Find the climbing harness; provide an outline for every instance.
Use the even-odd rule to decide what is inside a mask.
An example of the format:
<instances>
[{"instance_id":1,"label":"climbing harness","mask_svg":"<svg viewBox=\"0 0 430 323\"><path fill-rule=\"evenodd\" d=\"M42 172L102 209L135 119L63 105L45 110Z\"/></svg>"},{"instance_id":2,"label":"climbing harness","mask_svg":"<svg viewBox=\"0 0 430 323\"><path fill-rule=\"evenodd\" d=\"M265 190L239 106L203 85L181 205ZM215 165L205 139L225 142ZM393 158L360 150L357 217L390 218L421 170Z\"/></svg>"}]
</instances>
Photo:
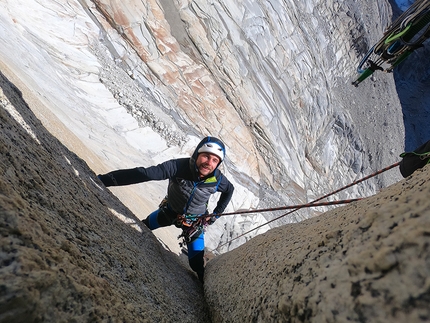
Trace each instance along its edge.
<instances>
[{"instance_id":1,"label":"climbing harness","mask_svg":"<svg viewBox=\"0 0 430 323\"><path fill-rule=\"evenodd\" d=\"M178 215L178 217L175 225L182 229L182 233L178 236L178 240L182 238L182 242L179 243L181 247L187 244L192 242L200 236L200 234L204 232L205 228L208 224L207 217L208 219L208 214L203 215Z\"/></svg>"},{"instance_id":2,"label":"climbing harness","mask_svg":"<svg viewBox=\"0 0 430 323\"><path fill-rule=\"evenodd\" d=\"M371 48L360 62L356 70L360 75L352 84L357 87L363 81L377 70L384 71L389 73L409 56L415 50L424 46L422 45L430 36L430 0L416 0L412 5L389 26L381 39Z\"/></svg>"},{"instance_id":3,"label":"climbing harness","mask_svg":"<svg viewBox=\"0 0 430 323\"><path fill-rule=\"evenodd\" d=\"M217 214L217 216L221 216L237 214L252 213L267 211L281 210L292 209L292 210L267 222L264 223L230 240L220 245L216 248L210 251L212 252L225 245L229 244L233 241L250 233L266 225L271 223L296 211L302 208L322 206L330 205L343 204L354 202L363 199L361 198L353 199L337 201L326 202L316 203L337 193L371 178L400 165L400 162L397 162L378 171L361 179L355 181L337 190L323 196L309 203L305 204L275 208L270 209L252 210L239 211L228 213Z\"/></svg>"},{"instance_id":4,"label":"climbing harness","mask_svg":"<svg viewBox=\"0 0 430 323\"><path fill-rule=\"evenodd\" d=\"M200 217L196 215L184 215L178 214L175 221L173 223L176 227L182 229L182 233L178 236L178 240L182 238L182 242L178 243L182 247L198 238L203 231L207 223L206 217ZM165 196L159 205L159 209L168 208L168 198L169 197ZM205 215L208 216L208 214Z\"/></svg>"}]
</instances>

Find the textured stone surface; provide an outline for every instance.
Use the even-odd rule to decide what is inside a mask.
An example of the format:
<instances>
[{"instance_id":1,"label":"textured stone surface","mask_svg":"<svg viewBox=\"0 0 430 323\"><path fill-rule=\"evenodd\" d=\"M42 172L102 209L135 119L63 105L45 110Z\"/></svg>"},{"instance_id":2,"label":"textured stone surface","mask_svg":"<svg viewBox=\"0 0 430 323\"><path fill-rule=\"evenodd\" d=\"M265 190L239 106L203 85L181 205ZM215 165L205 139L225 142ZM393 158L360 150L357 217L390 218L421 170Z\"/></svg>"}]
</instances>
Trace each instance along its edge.
<instances>
[{"instance_id":1,"label":"textured stone surface","mask_svg":"<svg viewBox=\"0 0 430 323\"><path fill-rule=\"evenodd\" d=\"M430 199L430 185L428 181L430 166L416 172L410 177L365 200L327 212L315 218L273 229L253 239L244 245L209 262L205 286L205 293L215 322L412 322L428 322L430 318Z\"/></svg>"},{"instance_id":2,"label":"textured stone surface","mask_svg":"<svg viewBox=\"0 0 430 323\"><path fill-rule=\"evenodd\" d=\"M203 293L197 278L177 256L165 250L150 231L145 228L136 217L109 192L94 181L94 175L85 163L45 130L22 99L19 91L0 74L0 265L0 322L173 322L208 322Z\"/></svg>"},{"instance_id":3,"label":"textured stone surface","mask_svg":"<svg viewBox=\"0 0 430 323\"><path fill-rule=\"evenodd\" d=\"M173 157L188 156L202 135L217 135L225 141L229 151L224 170L237 188L228 211L295 204L309 201L397 161L403 149L404 129L398 91L404 104L413 108L425 106L427 71L423 68L419 74L405 64L395 86L392 75L376 74L356 89L350 85L359 59L390 22L391 10L388 1L212 1L49 1L8 0L0 2L0 69L20 89L12 89L3 77L0 99L0 219L1 223L0 322L52 321L204 322L209 320L200 285L183 261L165 250L138 222L156 207L166 191L165 183L111 189L136 215L95 182L95 174L117 168L152 165ZM381 195L312 220L275 229L230 254L209 262L206 291L214 322L271 321L356 321L397 322L429 320L428 241L428 191L424 173L384 191ZM210 250L272 217L273 213L220 218L206 233ZM369 196L401 178L398 172L392 171L340 194L339 198ZM298 222L323 212L326 208L304 209L273 224ZM160 238L167 247L178 253L177 233L168 231ZM250 237L238 239L218 251L224 252L245 242ZM20 101L21 90L28 105ZM405 115L414 118L414 109ZM427 138L417 136L414 142Z\"/></svg>"}]
</instances>

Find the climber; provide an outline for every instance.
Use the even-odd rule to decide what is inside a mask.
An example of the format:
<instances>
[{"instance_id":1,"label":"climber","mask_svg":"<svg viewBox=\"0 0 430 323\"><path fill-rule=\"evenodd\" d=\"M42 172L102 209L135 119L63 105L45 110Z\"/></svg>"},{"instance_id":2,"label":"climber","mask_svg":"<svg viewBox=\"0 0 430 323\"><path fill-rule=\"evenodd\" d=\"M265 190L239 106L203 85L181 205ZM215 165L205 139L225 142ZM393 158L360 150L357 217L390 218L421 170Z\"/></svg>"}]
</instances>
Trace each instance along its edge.
<instances>
[{"instance_id":1,"label":"climber","mask_svg":"<svg viewBox=\"0 0 430 323\"><path fill-rule=\"evenodd\" d=\"M157 210L152 213L142 222L151 230L174 224L182 229L182 235L187 245L189 263L191 268L197 273L199 279L203 284L204 270L204 235L203 224L213 224L217 218L216 214L221 214L228 204L234 191L234 187L218 168L225 157L225 147L221 140L214 137L206 137L198 145L190 158L171 159L158 165L145 168L141 167L113 171L106 174L97 175L106 187L127 185L155 180L162 180L169 179L167 195ZM210 217L207 208L209 197L216 192L221 192L217 205Z\"/></svg>"}]
</instances>

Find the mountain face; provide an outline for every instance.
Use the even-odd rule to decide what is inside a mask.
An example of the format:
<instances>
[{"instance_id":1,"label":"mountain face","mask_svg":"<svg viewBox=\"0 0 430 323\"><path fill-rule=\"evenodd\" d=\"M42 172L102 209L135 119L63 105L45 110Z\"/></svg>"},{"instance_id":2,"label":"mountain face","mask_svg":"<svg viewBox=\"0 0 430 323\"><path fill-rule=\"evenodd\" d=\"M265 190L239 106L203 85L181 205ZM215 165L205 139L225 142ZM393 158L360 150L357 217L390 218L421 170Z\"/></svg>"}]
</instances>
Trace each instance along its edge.
<instances>
[{"instance_id":1,"label":"mountain face","mask_svg":"<svg viewBox=\"0 0 430 323\"><path fill-rule=\"evenodd\" d=\"M313 322L317 321L344 322L426 322L430 319L429 290L430 199L429 167L417 171L411 176L371 197L300 222L280 226L256 237L236 249L216 257L207 263L203 290L196 276L178 256L165 250L153 234L108 190L101 185L87 164L45 129L29 107L36 102L23 99L23 93L0 73L0 213L0 282L0 322L58 322L62 321L97 322L237 322L247 321L278 322Z\"/></svg>"},{"instance_id":2,"label":"mountain face","mask_svg":"<svg viewBox=\"0 0 430 323\"><path fill-rule=\"evenodd\" d=\"M392 1L212 1L43 1L5 0L0 3L0 175L1 264L0 322L62 321L135 322L227 322L239 317L307 322L322 319L343 322L345 318L358 322L375 319L389 322L428 321L428 192L427 169L390 187L401 178L396 168L334 195L333 200L372 196L382 189L382 195L324 214L326 207L303 209L238 239L232 239L283 213L272 212L222 217L206 231L207 250L222 254L208 262L204 293L193 272L175 253L180 253L175 227L151 232L138 221L155 209L166 193L166 181L105 189L95 176L114 169L153 165L172 158L189 156L203 135L221 137L227 148L227 158L221 169L236 188L227 212L307 203L399 161L406 137L410 150L426 139L426 119L428 67L413 65L413 56L392 75L376 73L357 88L351 85L359 61L398 13ZM417 54L423 62L429 50L425 49Z\"/></svg>"},{"instance_id":3,"label":"mountain face","mask_svg":"<svg viewBox=\"0 0 430 323\"><path fill-rule=\"evenodd\" d=\"M82 1L63 2L50 1L27 3L23 1L2 1L0 45L2 62L22 81L41 108L35 112L49 130L86 161L96 173L122 168L153 165L170 158L189 156L201 137L211 135L221 138L227 146L227 158L223 170L237 188L228 211L253 208L264 208L306 203L395 162L404 148L404 130L401 107L392 76L376 75L358 88L351 87L357 63L391 20L391 5L385 1L265 1L220 2L192 1ZM166 192L165 183L148 183L143 186L112 189L136 215L143 218L155 208ZM207 235L208 244L212 249L278 214L267 213L220 220ZM341 199L369 195L399 179L398 173L388 173L337 195ZM296 222L314 216L326 209L304 209L273 224ZM242 239L217 251L223 252L246 241ZM178 245L175 241L166 244Z\"/></svg>"}]
</instances>

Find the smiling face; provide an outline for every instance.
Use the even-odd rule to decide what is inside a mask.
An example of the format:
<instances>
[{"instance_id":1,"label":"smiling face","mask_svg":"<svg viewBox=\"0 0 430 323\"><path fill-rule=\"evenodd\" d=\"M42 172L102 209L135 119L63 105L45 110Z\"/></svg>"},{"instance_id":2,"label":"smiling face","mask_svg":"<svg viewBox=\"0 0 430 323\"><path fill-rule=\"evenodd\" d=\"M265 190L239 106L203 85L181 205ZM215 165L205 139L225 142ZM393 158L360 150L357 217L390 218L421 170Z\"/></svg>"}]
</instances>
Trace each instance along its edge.
<instances>
[{"instance_id":1,"label":"smiling face","mask_svg":"<svg viewBox=\"0 0 430 323\"><path fill-rule=\"evenodd\" d=\"M212 173L216 168L220 162L220 158L214 154L203 152L198 155L195 163L198 171L199 173L199 177L205 177Z\"/></svg>"}]
</instances>

